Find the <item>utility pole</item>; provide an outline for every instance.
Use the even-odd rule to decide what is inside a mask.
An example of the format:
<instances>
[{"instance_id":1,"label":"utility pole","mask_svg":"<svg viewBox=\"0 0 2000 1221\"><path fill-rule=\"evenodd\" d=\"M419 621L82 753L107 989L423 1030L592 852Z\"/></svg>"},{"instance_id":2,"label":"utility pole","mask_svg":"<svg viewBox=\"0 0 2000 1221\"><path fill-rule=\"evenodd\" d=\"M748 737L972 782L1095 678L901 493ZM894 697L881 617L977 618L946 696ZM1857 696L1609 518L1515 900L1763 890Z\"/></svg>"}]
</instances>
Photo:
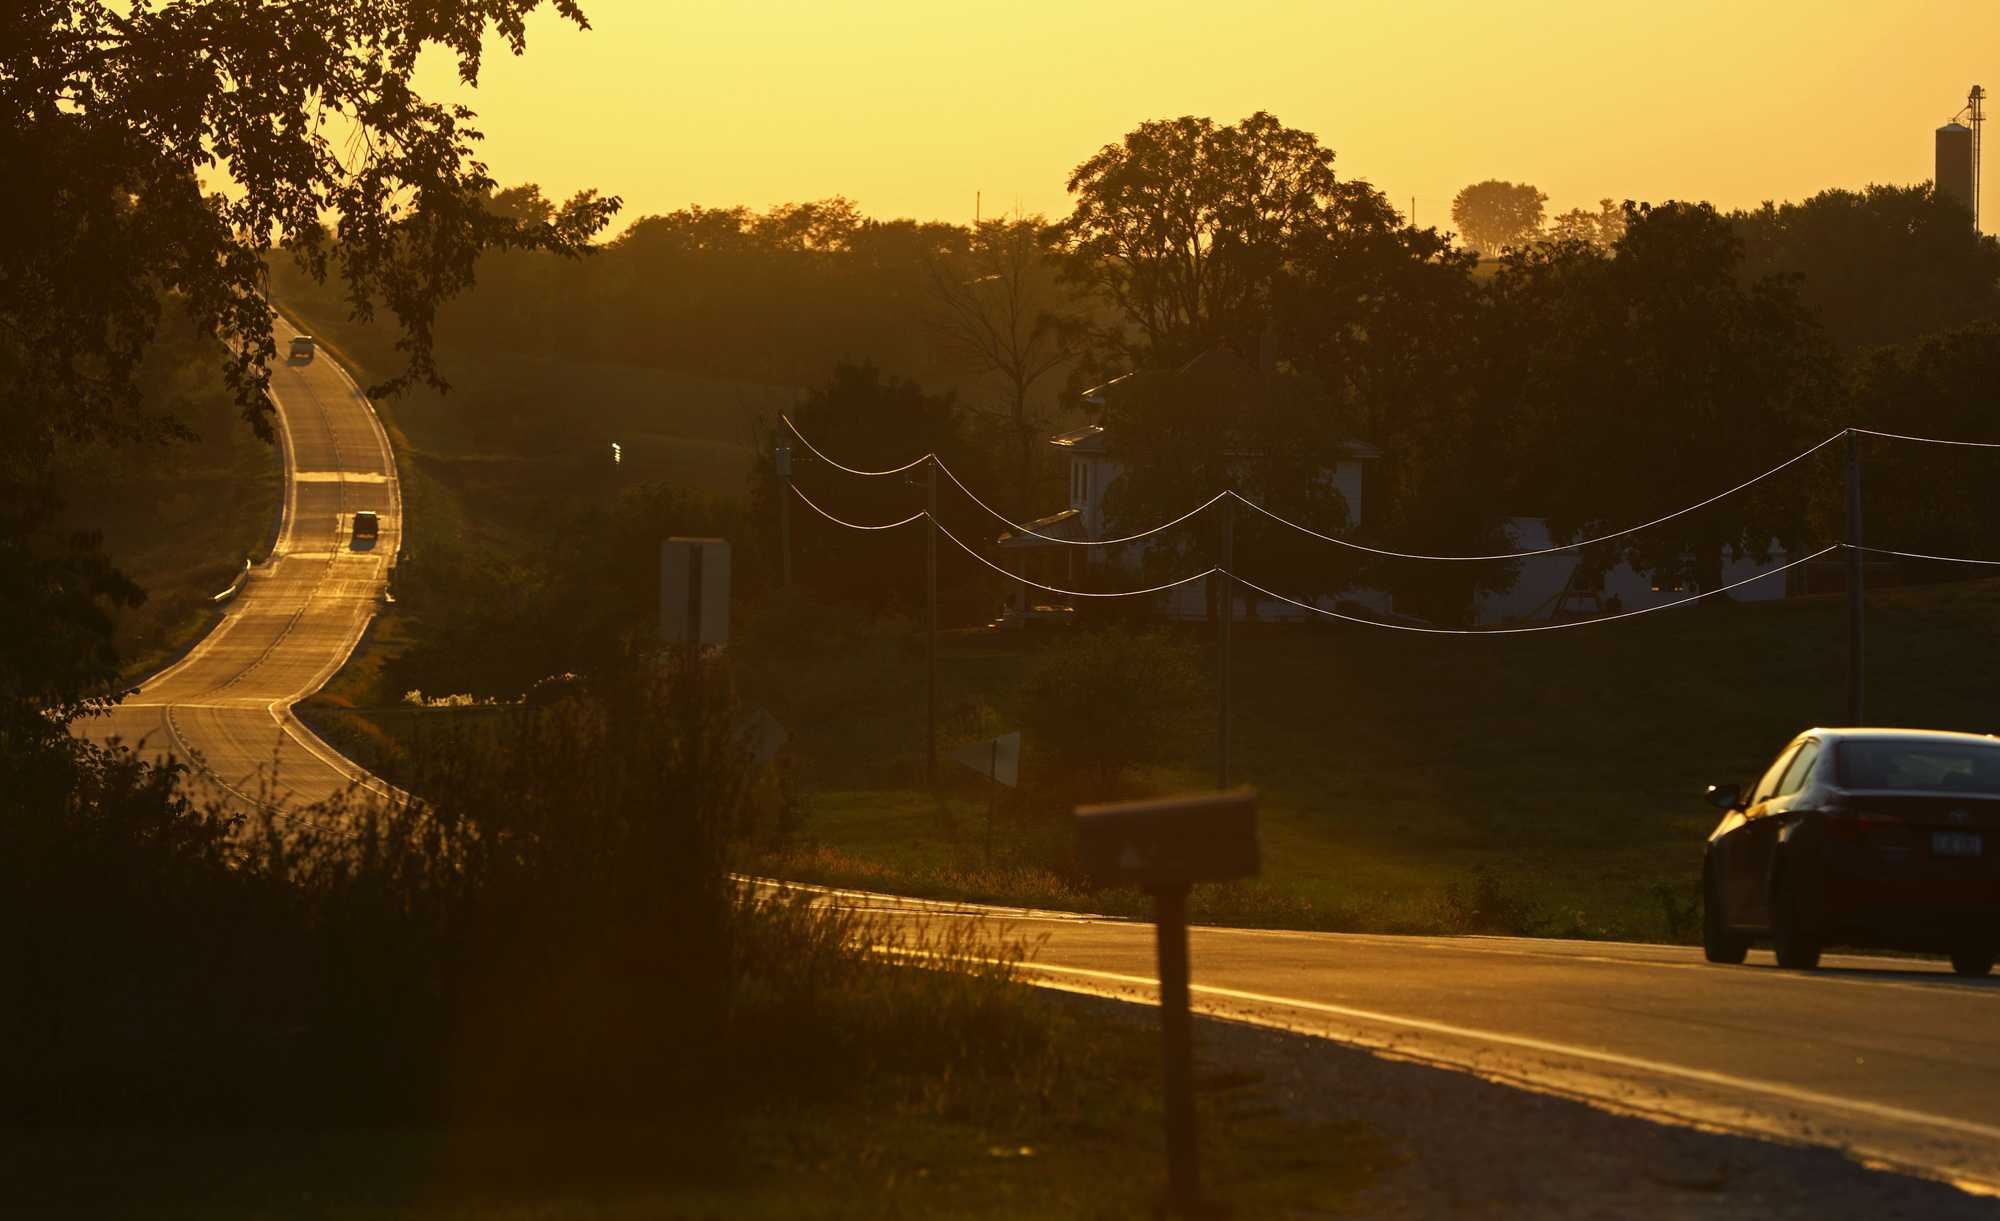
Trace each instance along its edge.
<instances>
[{"instance_id":1,"label":"utility pole","mask_svg":"<svg viewBox=\"0 0 2000 1221\"><path fill-rule=\"evenodd\" d=\"M791 530L790 525L791 479L791 447L781 439L775 443L774 462L780 486L778 491L781 543L782 585L788 591L792 584Z\"/></svg>"},{"instance_id":2,"label":"utility pole","mask_svg":"<svg viewBox=\"0 0 2000 1221\"><path fill-rule=\"evenodd\" d=\"M1227 789L1230 784L1231 629L1234 616L1233 570L1233 548L1234 496L1225 494L1220 503L1221 517L1221 553L1220 570L1217 575L1218 592L1218 789Z\"/></svg>"},{"instance_id":3,"label":"utility pole","mask_svg":"<svg viewBox=\"0 0 2000 1221\"><path fill-rule=\"evenodd\" d=\"M933 456L926 465L927 477L927 518L928 635L927 714L927 784L934 788L937 782L937 666L938 603L937 550L937 459Z\"/></svg>"},{"instance_id":4,"label":"utility pole","mask_svg":"<svg viewBox=\"0 0 2000 1221\"><path fill-rule=\"evenodd\" d=\"M1848 634L1848 721L1851 726L1864 725L1864 663L1865 659L1864 610L1863 530L1861 473L1857 433L1851 428L1846 433Z\"/></svg>"}]
</instances>

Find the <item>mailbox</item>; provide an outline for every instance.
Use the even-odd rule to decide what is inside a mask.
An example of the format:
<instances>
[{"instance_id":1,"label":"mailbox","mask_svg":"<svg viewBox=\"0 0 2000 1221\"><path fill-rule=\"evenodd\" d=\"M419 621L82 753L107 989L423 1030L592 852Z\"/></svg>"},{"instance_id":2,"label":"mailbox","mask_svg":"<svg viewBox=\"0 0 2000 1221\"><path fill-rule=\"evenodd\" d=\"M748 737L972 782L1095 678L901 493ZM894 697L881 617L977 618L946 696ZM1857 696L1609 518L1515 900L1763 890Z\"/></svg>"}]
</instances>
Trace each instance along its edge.
<instances>
[{"instance_id":1,"label":"mailbox","mask_svg":"<svg viewBox=\"0 0 2000 1221\"><path fill-rule=\"evenodd\" d=\"M1229 791L1076 807L1080 864L1095 885L1135 885L1150 889L1238 879L1255 875L1259 869L1255 789L1241 788Z\"/></svg>"}]
</instances>

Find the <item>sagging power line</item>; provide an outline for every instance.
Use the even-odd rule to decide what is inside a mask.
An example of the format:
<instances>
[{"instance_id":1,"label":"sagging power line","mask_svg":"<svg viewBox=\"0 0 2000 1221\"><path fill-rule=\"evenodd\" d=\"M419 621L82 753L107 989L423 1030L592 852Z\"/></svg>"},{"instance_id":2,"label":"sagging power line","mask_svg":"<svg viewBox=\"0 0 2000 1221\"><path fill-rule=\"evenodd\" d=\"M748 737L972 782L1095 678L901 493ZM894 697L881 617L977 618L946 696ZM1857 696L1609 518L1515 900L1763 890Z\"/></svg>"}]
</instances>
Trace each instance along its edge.
<instances>
[{"instance_id":1,"label":"sagging power line","mask_svg":"<svg viewBox=\"0 0 2000 1221\"><path fill-rule=\"evenodd\" d=\"M1423 553L1377 547L1323 532L1283 516L1231 488L1224 489L1178 517L1126 535L1099 539L1070 539L1043 533L998 511L961 480L933 451L900 466L878 470L857 469L832 459L811 442L788 415L778 417L811 453L837 470L864 477L900 474L930 461L977 506L1018 535L1065 546L1100 547L1130 544L1172 528L1200 515L1227 497L1282 525L1329 544L1379 557L1432 562L1491 562L1521 560L1585 549L1659 526L1732 497L1812 456L1837 441L1856 434L1906 442L1970 448L2000 449L2000 443L1945 439L1859 428L1844 429L1739 484L1681 508L1627 528L1558 545L1510 552L1469 554Z\"/></svg>"}]
</instances>

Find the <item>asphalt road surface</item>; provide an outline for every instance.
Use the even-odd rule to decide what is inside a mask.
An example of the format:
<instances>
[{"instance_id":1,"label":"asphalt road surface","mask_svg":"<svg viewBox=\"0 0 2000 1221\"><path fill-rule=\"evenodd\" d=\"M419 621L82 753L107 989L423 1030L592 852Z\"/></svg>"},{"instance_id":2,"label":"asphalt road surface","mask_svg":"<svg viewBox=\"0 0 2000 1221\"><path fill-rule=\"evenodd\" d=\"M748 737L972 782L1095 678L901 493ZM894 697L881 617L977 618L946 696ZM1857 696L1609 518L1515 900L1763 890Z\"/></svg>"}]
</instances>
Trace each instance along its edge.
<instances>
[{"instance_id":1,"label":"asphalt road surface","mask_svg":"<svg viewBox=\"0 0 2000 1221\"><path fill-rule=\"evenodd\" d=\"M306 729L291 712L293 703L317 690L346 662L382 601L401 535L401 500L388 438L366 397L336 362L322 352L310 361L277 364L270 379L286 469L283 515L272 554L253 566L220 622L183 658L146 682L109 715L79 722L76 729L94 739L120 738L155 756L170 754L195 763L195 792L227 802L265 803L295 810L357 785L380 785ZM372 544L352 538L354 513L373 509L380 517L380 536ZM281 320L275 331L281 355L296 331Z\"/></svg>"},{"instance_id":2,"label":"asphalt road surface","mask_svg":"<svg viewBox=\"0 0 2000 1221\"><path fill-rule=\"evenodd\" d=\"M1200 1013L1328 1037L1625 1112L1799 1143L1835 1146L1866 1164L1914 1172L1984 1194L2000 1194L2000 980L1961 980L1940 963L1830 954L1819 972L1782 971L1762 949L1743 967L1707 965L1698 949L1638 944L1503 938L1413 937L1198 928L1191 932L1193 1004ZM828 901L898 922L972 920L1033 948L1023 976L1041 986L1127 999L1155 999L1154 932L1149 924L1048 912L902 900L859 892L823 891Z\"/></svg>"}]
</instances>

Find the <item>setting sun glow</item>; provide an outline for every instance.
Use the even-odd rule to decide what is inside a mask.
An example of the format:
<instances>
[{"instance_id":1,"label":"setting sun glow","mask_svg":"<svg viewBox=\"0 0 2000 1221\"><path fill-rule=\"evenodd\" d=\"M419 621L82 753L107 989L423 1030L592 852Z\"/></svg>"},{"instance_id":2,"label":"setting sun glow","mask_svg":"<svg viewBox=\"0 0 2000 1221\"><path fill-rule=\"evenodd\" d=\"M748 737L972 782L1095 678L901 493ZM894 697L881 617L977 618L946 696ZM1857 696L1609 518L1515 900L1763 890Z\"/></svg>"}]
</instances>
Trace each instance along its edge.
<instances>
[{"instance_id":1,"label":"setting sun glow","mask_svg":"<svg viewBox=\"0 0 2000 1221\"><path fill-rule=\"evenodd\" d=\"M1803 197L1826 187L1923 181L1932 175L1932 131L1959 109L1971 84L2000 82L2000 7L1938 4L1694 2L1613 10L1572 0L1525 6L1425 2L1391 6L1276 0L1231 5L1226 23L1212 6L1120 0L958 7L906 0L750 4L585 0L593 30L581 34L543 9L532 22L526 58L490 51L476 96L489 165L502 184L536 180L554 197L588 186L625 196L622 221L687 205L756 207L843 194L869 215L969 220L978 195L986 212L1066 213L1065 176L1079 161L1143 120L1195 112L1228 122L1259 108L1315 133L1338 153L1341 174L1371 180L1422 224L1445 223L1453 193L1486 177L1532 182L1550 195L1550 213L1612 198L1706 198L1728 208ZM440 55L424 83L442 95L452 80Z\"/></svg>"}]
</instances>

